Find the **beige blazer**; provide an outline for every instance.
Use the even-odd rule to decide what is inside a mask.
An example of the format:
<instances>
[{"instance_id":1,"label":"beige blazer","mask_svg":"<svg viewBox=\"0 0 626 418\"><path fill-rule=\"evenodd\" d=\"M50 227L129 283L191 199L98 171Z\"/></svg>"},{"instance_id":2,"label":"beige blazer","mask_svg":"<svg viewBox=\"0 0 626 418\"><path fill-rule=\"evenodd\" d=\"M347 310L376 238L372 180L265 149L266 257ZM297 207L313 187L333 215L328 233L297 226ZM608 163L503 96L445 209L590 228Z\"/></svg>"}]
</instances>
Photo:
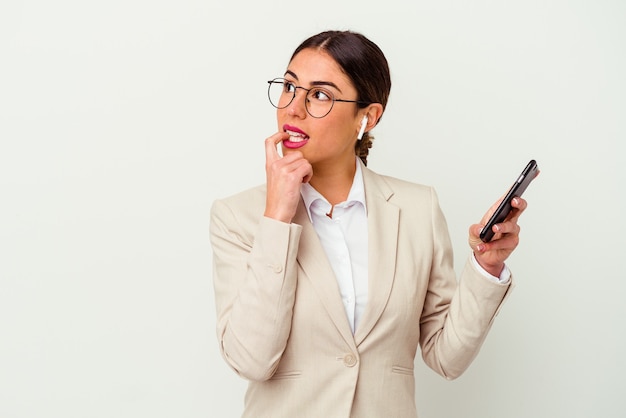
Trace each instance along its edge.
<instances>
[{"instance_id":1,"label":"beige blazer","mask_svg":"<svg viewBox=\"0 0 626 418\"><path fill-rule=\"evenodd\" d=\"M354 336L350 329L333 271L302 202L291 225L264 218L265 185L213 203L210 232L214 261L213 277L217 312L217 335L223 357L237 373L248 380L244 417L264 418L416 417L414 359L419 344L425 363L448 380L457 377L467 368L477 353L500 307L511 287L490 281L481 275L469 260L457 284L448 229L433 189L377 174L363 166L369 233L369 288L368 303Z\"/></svg>"}]
</instances>

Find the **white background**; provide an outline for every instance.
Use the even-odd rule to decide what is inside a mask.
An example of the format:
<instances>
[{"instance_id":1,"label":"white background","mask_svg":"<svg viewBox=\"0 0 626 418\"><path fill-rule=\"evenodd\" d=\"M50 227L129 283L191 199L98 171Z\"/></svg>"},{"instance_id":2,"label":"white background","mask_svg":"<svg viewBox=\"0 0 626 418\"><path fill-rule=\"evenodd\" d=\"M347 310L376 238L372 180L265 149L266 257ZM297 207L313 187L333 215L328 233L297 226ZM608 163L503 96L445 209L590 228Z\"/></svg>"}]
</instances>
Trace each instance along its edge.
<instances>
[{"instance_id":1,"label":"white background","mask_svg":"<svg viewBox=\"0 0 626 418\"><path fill-rule=\"evenodd\" d=\"M208 224L211 201L265 181L263 140L275 131L274 111L266 99L266 80L282 75L292 51L304 38L325 29L352 29L366 34L385 51L392 70L393 88L387 112L376 130L369 166L376 171L435 186L448 219L459 269L467 257L466 231L508 187L529 159L536 158L543 172L527 191L529 208L522 219L522 242L509 261L518 285L498 318L478 358L462 378L449 383L417 362L417 402L421 418L477 417L622 417L626 409L623 378L626 371L624 180L626 125L626 3L619 1L342 1L291 2L273 1L126 0L88 1L3 0L0 4L0 415L4 418L39 417L69 418L100 417L236 417L241 413L245 383L224 364L217 350Z\"/></svg>"}]
</instances>

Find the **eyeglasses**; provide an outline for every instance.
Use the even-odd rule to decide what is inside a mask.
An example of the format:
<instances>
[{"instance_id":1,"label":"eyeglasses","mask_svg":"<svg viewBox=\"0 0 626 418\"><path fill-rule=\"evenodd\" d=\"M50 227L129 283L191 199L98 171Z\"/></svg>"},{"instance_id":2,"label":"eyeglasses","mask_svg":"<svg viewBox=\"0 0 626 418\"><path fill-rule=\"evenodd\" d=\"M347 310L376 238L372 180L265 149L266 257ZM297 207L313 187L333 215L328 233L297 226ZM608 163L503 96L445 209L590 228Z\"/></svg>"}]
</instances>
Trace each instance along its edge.
<instances>
[{"instance_id":1,"label":"eyeglasses","mask_svg":"<svg viewBox=\"0 0 626 418\"><path fill-rule=\"evenodd\" d=\"M307 113L314 118L322 118L329 114L332 109L335 102L340 102L355 103L363 105L370 104L364 101L352 100L336 99L331 91L322 87L314 87L310 89L295 85L294 83L283 78L278 78L268 81L268 95L270 103L278 109L283 109L290 105L296 96L297 88L306 91L305 106Z\"/></svg>"}]
</instances>

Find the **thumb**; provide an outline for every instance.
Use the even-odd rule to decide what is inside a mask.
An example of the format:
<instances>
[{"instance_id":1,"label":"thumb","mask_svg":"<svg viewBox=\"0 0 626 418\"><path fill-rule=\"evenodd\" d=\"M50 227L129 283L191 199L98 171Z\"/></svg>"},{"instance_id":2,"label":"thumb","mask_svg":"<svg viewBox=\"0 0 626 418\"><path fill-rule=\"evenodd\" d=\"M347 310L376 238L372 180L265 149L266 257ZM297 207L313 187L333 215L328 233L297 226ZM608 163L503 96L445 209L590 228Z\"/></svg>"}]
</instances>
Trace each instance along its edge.
<instances>
[{"instance_id":1,"label":"thumb","mask_svg":"<svg viewBox=\"0 0 626 418\"><path fill-rule=\"evenodd\" d=\"M484 244L480 238L480 234L484 225L478 224L473 224L469 229L469 234L468 241L469 245L473 251L477 251L480 252L479 246L483 246Z\"/></svg>"}]
</instances>

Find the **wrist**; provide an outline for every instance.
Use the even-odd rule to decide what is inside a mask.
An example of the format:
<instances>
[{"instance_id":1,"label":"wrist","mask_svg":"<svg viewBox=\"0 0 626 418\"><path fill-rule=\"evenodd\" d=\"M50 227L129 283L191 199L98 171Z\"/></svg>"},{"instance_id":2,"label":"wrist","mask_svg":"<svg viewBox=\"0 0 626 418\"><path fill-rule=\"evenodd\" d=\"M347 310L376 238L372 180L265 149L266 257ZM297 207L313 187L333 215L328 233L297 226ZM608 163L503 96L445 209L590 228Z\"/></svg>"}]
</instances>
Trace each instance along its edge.
<instances>
[{"instance_id":1,"label":"wrist","mask_svg":"<svg viewBox=\"0 0 626 418\"><path fill-rule=\"evenodd\" d=\"M484 270L491 275L495 277L500 277L505 267L505 263L492 264L484 262L475 252L474 257L476 261L480 266Z\"/></svg>"},{"instance_id":2,"label":"wrist","mask_svg":"<svg viewBox=\"0 0 626 418\"><path fill-rule=\"evenodd\" d=\"M293 218L293 214L291 217L290 215L285 213L281 213L280 211L273 211L265 209L267 210L264 212L264 216L281 222L287 223L291 223L291 222Z\"/></svg>"}]
</instances>

